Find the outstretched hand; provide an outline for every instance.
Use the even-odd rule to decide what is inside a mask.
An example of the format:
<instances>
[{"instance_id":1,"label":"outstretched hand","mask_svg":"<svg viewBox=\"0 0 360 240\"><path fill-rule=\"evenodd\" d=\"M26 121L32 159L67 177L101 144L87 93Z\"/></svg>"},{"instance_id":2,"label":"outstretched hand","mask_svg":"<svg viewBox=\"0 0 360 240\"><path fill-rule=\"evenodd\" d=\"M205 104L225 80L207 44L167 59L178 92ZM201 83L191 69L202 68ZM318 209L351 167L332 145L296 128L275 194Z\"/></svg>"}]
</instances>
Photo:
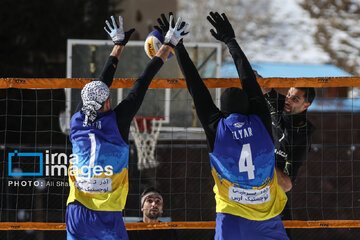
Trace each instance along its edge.
<instances>
[{"instance_id":1,"label":"outstretched hand","mask_svg":"<svg viewBox=\"0 0 360 240\"><path fill-rule=\"evenodd\" d=\"M155 29L165 38L166 35L169 30L170 24L165 15L165 14L161 13L161 18L158 18L157 21L159 25L157 27L155 24L154 29ZM183 20L178 28L178 30L184 28L184 30L181 34L183 36L187 35L190 32L185 32L185 28L183 27L188 27L188 24L185 22ZM175 29L175 24L173 14L172 12L169 12L169 20L172 15L171 25L173 29L174 27ZM182 38L179 42L179 43L182 42Z\"/></svg>"},{"instance_id":2,"label":"outstretched hand","mask_svg":"<svg viewBox=\"0 0 360 240\"><path fill-rule=\"evenodd\" d=\"M182 22L182 18L180 16L175 24L172 23L174 23L174 19L173 15L170 15L170 20L168 21L172 24L169 24L168 29L165 36L164 44L167 45L171 46L173 48L186 36L190 33L189 32L185 32L189 24ZM167 26L165 25L164 25L165 27Z\"/></svg>"},{"instance_id":3,"label":"outstretched hand","mask_svg":"<svg viewBox=\"0 0 360 240\"><path fill-rule=\"evenodd\" d=\"M221 15L217 12L210 12L209 15L211 16L207 16L207 20L213 25L216 30L216 33L212 28L210 31L213 36L218 40L224 42L225 44L235 38L235 34L231 24L230 23L225 14L226 13L222 13Z\"/></svg>"},{"instance_id":4,"label":"outstretched hand","mask_svg":"<svg viewBox=\"0 0 360 240\"><path fill-rule=\"evenodd\" d=\"M154 26L154 29L158 30L163 36L164 38L169 29L169 23L165 15L165 14L162 13L161 16L161 18L158 18L157 21L159 25L160 26ZM173 15L173 13L171 12L169 12L169 19L171 15L172 17ZM175 24L173 19L172 24L173 27Z\"/></svg>"},{"instance_id":5,"label":"outstretched hand","mask_svg":"<svg viewBox=\"0 0 360 240\"><path fill-rule=\"evenodd\" d=\"M111 17L112 23L112 27L108 20L105 21L106 25L108 26L109 30L105 27L104 28L104 29L108 34L111 38L115 45L120 45L125 46L126 44L129 40L131 36L131 34L136 30L133 28L126 32L124 32L123 25L123 19L120 15L119 18L119 25L118 27L114 17L112 15Z\"/></svg>"}]
</instances>

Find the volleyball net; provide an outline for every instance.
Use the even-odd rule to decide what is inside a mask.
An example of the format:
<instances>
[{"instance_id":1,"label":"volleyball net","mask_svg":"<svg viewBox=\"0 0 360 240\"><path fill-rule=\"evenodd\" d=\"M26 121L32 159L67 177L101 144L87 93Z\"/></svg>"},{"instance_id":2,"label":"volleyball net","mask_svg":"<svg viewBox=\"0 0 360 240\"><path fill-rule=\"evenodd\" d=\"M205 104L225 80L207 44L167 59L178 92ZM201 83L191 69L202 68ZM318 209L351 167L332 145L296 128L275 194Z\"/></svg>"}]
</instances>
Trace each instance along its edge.
<instances>
[{"instance_id":1,"label":"volleyball net","mask_svg":"<svg viewBox=\"0 0 360 240\"><path fill-rule=\"evenodd\" d=\"M66 202L69 190L67 172L73 147L69 141L70 118L79 108L81 87L98 77L113 46L111 41L69 39L67 45L67 61L66 78L52 79L32 79L10 78L0 79L0 140L1 188L0 215L0 239L64 239ZM152 82L130 130L129 179L129 193L123 214L127 230L148 229L177 229L180 239L210 239L214 236L215 200L206 139L176 60L173 56L163 66ZM359 145L360 112L359 96L360 78L349 77L345 78L264 78L259 80L262 87L284 88L295 87L316 87L317 96L308 113L308 118L316 127L312 140L311 150L302 166L292 191L288 195L292 220L284 220L285 227L293 230L300 239L320 235L326 227L325 236L346 236L355 232L359 234L360 182ZM210 92L215 103L220 107L220 95L224 88L236 86L241 87L238 79L220 78L222 51L220 43L185 43L188 52ZM119 61L111 91L111 103L114 107L127 95L135 80L145 68L149 60L143 52L143 41L129 41ZM164 198L164 213L159 224L145 224L137 223L141 218L140 195L144 188L154 186L161 191Z\"/></svg>"},{"instance_id":2,"label":"volleyball net","mask_svg":"<svg viewBox=\"0 0 360 240\"><path fill-rule=\"evenodd\" d=\"M47 239L52 233L64 239L66 202L69 191L67 173L72 147L68 137L69 120L80 100L78 93L83 86L92 79L75 78L53 79L29 79L8 78L0 79L1 109L0 122L1 126L0 161L1 167L0 231L4 239L21 238L17 230L22 230L29 236L36 235L36 239ZM187 236L187 231L197 234L195 239L208 239L214 232L216 214L214 194L212 190L214 184L210 171L210 164L205 135L194 111L191 97L188 93L184 79L178 78L154 79L137 116L146 119L156 118L162 121L153 153L157 164L140 169L138 163L138 147L130 133L129 180L129 192L124 212L127 230L146 229L179 229L181 237ZM292 86L303 87L316 87L317 96L308 112L308 118L316 128L312 138L311 150L301 167L296 182L288 195L292 220L284 221L285 228L294 229L295 235L301 238L323 234L325 227L327 236L347 236L351 234L359 234L360 204L360 98L357 94L360 83L360 78L354 77L344 78L270 78L258 79L261 87L287 88ZM141 224L136 222L142 217L140 202L140 195L144 188L151 186L156 187L162 192L164 199L164 212L161 224ZM208 86L215 102L219 102L219 94L224 88L241 85L238 79L205 78L204 82ZM135 79L117 79L113 83L111 95L113 106L127 94Z\"/></svg>"}]
</instances>

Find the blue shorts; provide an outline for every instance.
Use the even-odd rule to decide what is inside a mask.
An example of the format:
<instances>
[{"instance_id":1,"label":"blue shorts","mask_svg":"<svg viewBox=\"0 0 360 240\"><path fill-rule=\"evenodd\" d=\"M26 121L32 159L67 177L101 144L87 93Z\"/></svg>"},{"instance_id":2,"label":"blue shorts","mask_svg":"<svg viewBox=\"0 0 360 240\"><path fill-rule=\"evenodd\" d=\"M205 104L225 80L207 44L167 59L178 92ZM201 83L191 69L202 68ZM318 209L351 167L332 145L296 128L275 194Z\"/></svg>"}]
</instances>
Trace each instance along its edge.
<instances>
[{"instance_id":1,"label":"blue shorts","mask_svg":"<svg viewBox=\"0 0 360 240\"><path fill-rule=\"evenodd\" d=\"M244 239L249 240L287 240L289 239L286 233L285 229L281 220L280 216L277 216L268 220L260 221L249 220L241 217L229 214L221 213L217 213L216 224L216 229L215 240L234 240L232 239L240 240Z\"/></svg>"},{"instance_id":2,"label":"blue shorts","mask_svg":"<svg viewBox=\"0 0 360 240\"><path fill-rule=\"evenodd\" d=\"M80 203L76 202L68 205L66 211L66 216L65 223L66 221L67 240L93 240L97 239L110 240L128 240L128 237L122 217L122 213L118 211L95 211L87 208Z\"/></svg>"}]
</instances>

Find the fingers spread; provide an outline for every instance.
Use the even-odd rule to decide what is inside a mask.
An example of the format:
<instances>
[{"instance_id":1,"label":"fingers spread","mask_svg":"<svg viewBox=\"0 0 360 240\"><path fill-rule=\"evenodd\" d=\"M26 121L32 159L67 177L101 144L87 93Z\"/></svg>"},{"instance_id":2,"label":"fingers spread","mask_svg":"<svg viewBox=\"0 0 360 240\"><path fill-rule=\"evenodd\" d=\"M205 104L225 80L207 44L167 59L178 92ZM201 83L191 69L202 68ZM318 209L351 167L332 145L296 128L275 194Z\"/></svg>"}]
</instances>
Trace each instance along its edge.
<instances>
[{"instance_id":1,"label":"fingers spread","mask_svg":"<svg viewBox=\"0 0 360 240\"><path fill-rule=\"evenodd\" d=\"M114 17L112 15L111 18L113 25L114 28L117 28L117 25Z\"/></svg>"},{"instance_id":2,"label":"fingers spread","mask_svg":"<svg viewBox=\"0 0 360 240\"><path fill-rule=\"evenodd\" d=\"M207 16L207 20L215 27L216 27L216 22L209 16Z\"/></svg>"},{"instance_id":3,"label":"fingers spread","mask_svg":"<svg viewBox=\"0 0 360 240\"><path fill-rule=\"evenodd\" d=\"M105 21L105 22L111 32L113 29L108 20Z\"/></svg>"},{"instance_id":4,"label":"fingers spread","mask_svg":"<svg viewBox=\"0 0 360 240\"><path fill-rule=\"evenodd\" d=\"M160 26L165 24L163 22L160 18L157 18L157 22L158 22Z\"/></svg>"},{"instance_id":5,"label":"fingers spread","mask_svg":"<svg viewBox=\"0 0 360 240\"><path fill-rule=\"evenodd\" d=\"M184 26L181 27L184 33L189 26L189 24L184 22L182 22L186 24L181 24Z\"/></svg>"},{"instance_id":6,"label":"fingers spread","mask_svg":"<svg viewBox=\"0 0 360 240\"><path fill-rule=\"evenodd\" d=\"M162 22L163 20L164 25L168 27L169 25L169 23L165 15L166 14L161 14Z\"/></svg>"},{"instance_id":7,"label":"fingers spread","mask_svg":"<svg viewBox=\"0 0 360 240\"><path fill-rule=\"evenodd\" d=\"M183 36L189 35L191 33L189 32L185 32L189 25L188 23L183 22L182 21L182 26L183 24L184 23L186 24L183 26L181 27L183 32L180 34Z\"/></svg>"},{"instance_id":8,"label":"fingers spread","mask_svg":"<svg viewBox=\"0 0 360 240\"><path fill-rule=\"evenodd\" d=\"M184 28L184 27L186 23L187 22L182 21L178 29L179 30L183 28Z\"/></svg>"},{"instance_id":9,"label":"fingers spread","mask_svg":"<svg viewBox=\"0 0 360 240\"><path fill-rule=\"evenodd\" d=\"M219 21L223 21L223 20L219 13L217 12L215 12L214 16L216 17L214 18L215 20L221 22Z\"/></svg>"},{"instance_id":10,"label":"fingers spread","mask_svg":"<svg viewBox=\"0 0 360 240\"><path fill-rule=\"evenodd\" d=\"M178 29L182 21L182 19L183 18L179 17L176 23L174 28L177 29Z\"/></svg>"},{"instance_id":11,"label":"fingers spread","mask_svg":"<svg viewBox=\"0 0 360 240\"><path fill-rule=\"evenodd\" d=\"M104 29L109 35L111 34L110 31L109 32L105 26Z\"/></svg>"},{"instance_id":12,"label":"fingers spread","mask_svg":"<svg viewBox=\"0 0 360 240\"><path fill-rule=\"evenodd\" d=\"M183 37L188 36L190 36L190 32L185 32L181 33L182 38Z\"/></svg>"},{"instance_id":13,"label":"fingers spread","mask_svg":"<svg viewBox=\"0 0 360 240\"><path fill-rule=\"evenodd\" d=\"M174 18L173 16L173 21L170 21L171 26L174 27L175 25ZM169 12L169 19L171 15L172 17L173 15L173 13L171 12Z\"/></svg>"},{"instance_id":14,"label":"fingers spread","mask_svg":"<svg viewBox=\"0 0 360 240\"><path fill-rule=\"evenodd\" d=\"M216 33L215 32L212 28L210 31L212 35L215 39L219 40L218 34Z\"/></svg>"},{"instance_id":15,"label":"fingers spread","mask_svg":"<svg viewBox=\"0 0 360 240\"><path fill-rule=\"evenodd\" d=\"M226 15L224 14L226 13L222 13L221 16L223 17L224 21L229 22L229 21Z\"/></svg>"},{"instance_id":16,"label":"fingers spread","mask_svg":"<svg viewBox=\"0 0 360 240\"><path fill-rule=\"evenodd\" d=\"M215 13L211 11L209 14L214 20L215 18Z\"/></svg>"},{"instance_id":17,"label":"fingers spread","mask_svg":"<svg viewBox=\"0 0 360 240\"><path fill-rule=\"evenodd\" d=\"M123 29L123 20L122 16L119 16L119 29Z\"/></svg>"},{"instance_id":18,"label":"fingers spread","mask_svg":"<svg viewBox=\"0 0 360 240\"><path fill-rule=\"evenodd\" d=\"M172 23L174 20L173 19L173 15L170 15L170 22ZM169 30L171 27L171 29L175 27L173 26L169 26ZM171 24L171 25L172 25L173 24Z\"/></svg>"}]
</instances>

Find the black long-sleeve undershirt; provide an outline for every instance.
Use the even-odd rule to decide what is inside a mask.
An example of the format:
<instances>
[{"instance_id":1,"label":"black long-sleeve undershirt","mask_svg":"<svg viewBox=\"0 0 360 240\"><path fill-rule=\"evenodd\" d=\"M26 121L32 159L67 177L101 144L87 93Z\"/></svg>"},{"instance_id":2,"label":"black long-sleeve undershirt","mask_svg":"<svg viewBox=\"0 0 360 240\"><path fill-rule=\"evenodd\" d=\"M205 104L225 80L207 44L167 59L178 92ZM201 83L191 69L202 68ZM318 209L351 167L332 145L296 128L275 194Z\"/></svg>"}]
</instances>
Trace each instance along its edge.
<instances>
[{"instance_id":1,"label":"black long-sleeve undershirt","mask_svg":"<svg viewBox=\"0 0 360 240\"><path fill-rule=\"evenodd\" d=\"M118 58L114 56L109 56L99 77L99 80L105 83L109 88L111 87L118 62Z\"/></svg>"},{"instance_id":2,"label":"black long-sleeve undershirt","mask_svg":"<svg viewBox=\"0 0 360 240\"><path fill-rule=\"evenodd\" d=\"M114 108L114 112L116 113L117 123L119 131L124 141L128 144L128 140L130 125L132 120L139 109L141 105L147 90L153 78L160 69L163 64L162 59L158 57L154 57L147 65L144 71L140 76L135 82L128 95ZM111 86L116 69L118 60L115 56L110 56L105 64L104 68L99 76L99 80L104 82L108 87L112 87Z\"/></svg>"},{"instance_id":3,"label":"black long-sleeve undershirt","mask_svg":"<svg viewBox=\"0 0 360 240\"><path fill-rule=\"evenodd\" d=\"M195 107L200 121L204 129L206 135L209 148L209 152L213 152L216 135L218 123L221 118L225 117L223 113L216 107L207 88L203 82L195 66L189 56L183 44L179 44L175 50L178 62L187 84L188 89L194 101ZM251 114L255 114L260 117L271 137L272 136L271 129L271 120L269 111L259 85L256 80L256 78L250 65L244 54L235 40L231 40L227 45L236 65L241 81L244 90L247 94L249 98L251 106Z\"/></svg>"},{"instance_id":4,"label":"black long-sleeve undershirt","mask_svg":"<svg viewBox=\"0 0 360 240\"><path fill-rule=\"evenodd\" d=\"M227 43L230 53L233 59L241 82L242 88L246 93L250 101L250 114L255 114L259 116L270 135L272 138L272 133L271 116L267 106L267 104L252 68L245 55L235 39L234 39Z\"/></svg>"},{"instance_id":5,"label":"black long-sleeve undershirt","mask_svg":"<svg viewBox=\"0 0 360 240\"><path fill-rule=\"evenodd\" d=\"M128 143L128 138L130 126L132 120L136 114L140 107L142 103L147 90L153 78L157 73L160 69L164 62L163 62L161 58L155 56L147 65L144 71L141 75L135 82L129 93L126 98L121 101L114 110L117 117L117 121L120 133L124 141Z\"/></svg>"},{"instance_id":6,"label":"black long-sleeve undershirt","mask_svg":"<svg viewBox=\"0 0 360 240\"><path fill-rule=\"evenodd\" d=\"M223 116L221 112L214 103L212 99L209 91L203 82L195 66L189 56L183 44L179 44L175 49L175 51L178 63L186 81L187 87L193 99L197 114L206 134L208 146L209 146L209 152L213 152L218 123Z\"/></svg>"}]
</instances>

